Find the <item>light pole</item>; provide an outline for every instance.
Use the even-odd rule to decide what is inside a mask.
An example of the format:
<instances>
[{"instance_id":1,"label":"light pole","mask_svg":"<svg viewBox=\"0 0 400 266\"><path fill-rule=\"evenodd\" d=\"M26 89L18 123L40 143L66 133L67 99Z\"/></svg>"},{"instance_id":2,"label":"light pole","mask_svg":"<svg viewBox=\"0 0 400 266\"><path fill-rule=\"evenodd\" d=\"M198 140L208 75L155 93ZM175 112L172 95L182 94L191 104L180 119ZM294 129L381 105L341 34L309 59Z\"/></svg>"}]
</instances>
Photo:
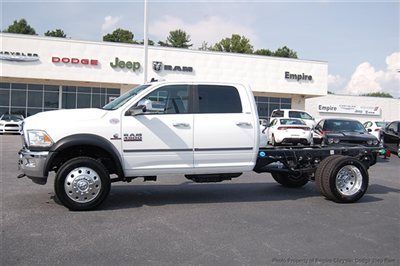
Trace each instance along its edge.
<instances>
[{"instance_id":1,"label":"light pole","mask_svg":"<svg viewBox=\"0 0 400 266\"><path fill-rule=\"evenodd\" d=\"M147 0L144 0L144 66L143 70L144 82L145 84L147 82L147 78L148 72L147 74L148 66L148 32L147 13Z\"/></svg>"}]
</instances>

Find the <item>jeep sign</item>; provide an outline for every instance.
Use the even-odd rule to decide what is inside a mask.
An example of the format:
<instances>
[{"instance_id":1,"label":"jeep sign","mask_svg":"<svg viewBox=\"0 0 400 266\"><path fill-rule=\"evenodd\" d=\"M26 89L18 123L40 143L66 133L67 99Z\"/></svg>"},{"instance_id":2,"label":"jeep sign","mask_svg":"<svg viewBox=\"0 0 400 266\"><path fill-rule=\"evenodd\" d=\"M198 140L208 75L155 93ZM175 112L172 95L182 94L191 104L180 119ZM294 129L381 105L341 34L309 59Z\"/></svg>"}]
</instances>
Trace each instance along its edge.
<instances>
[{"instance_id":1,"label":"jeep sign","mask_svg":"<svg viewBox=\"0 0 400 266\"><path fill-rule=\"evenodd\" d=\"M141 66L139 62L133 61L123 61L116 57L114 63L112 62L110 62L110 66L113 68L120 68L125 69L123 68L130 69L133 71L136 71L140 69Z\"/></svg>"}]
</instances>

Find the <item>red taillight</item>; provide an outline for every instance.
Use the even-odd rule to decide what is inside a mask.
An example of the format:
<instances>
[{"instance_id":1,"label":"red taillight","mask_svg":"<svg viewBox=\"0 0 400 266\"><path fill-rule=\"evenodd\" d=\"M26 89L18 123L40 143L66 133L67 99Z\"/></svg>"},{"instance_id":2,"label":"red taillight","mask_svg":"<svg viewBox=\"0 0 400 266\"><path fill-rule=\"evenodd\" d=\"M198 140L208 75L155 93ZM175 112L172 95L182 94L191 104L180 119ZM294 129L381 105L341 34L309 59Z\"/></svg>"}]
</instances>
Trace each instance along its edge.
<instances>
[{"instance_id":1,"label":"red taillight","mask_svg":"<svg viewBox=\"0 0 400 266\"><path fill-rule=\"evenodd\" d=\"M287 127L279 127L276 129L281 130L287 129Z\"/></svg>"},{"instance_id":2,"label":"red taillight","mask_svg":"<svg viewBox=\"0 0 400 266\"><path fill-rule=\"evenodd\" d=\"M373 131L381 131L379 130L381 129L377 128Z\"/></svg>"},{"instance_id":3,"label":"red taillight","mask_svg":"<svg viewBox=\"0 0 400 266\"><path fill-rule=\"evenodd\" d=\"M308 127L303 127L302 129L306 131L309 131L311 129Z\"/></svg>"}]
</instances>

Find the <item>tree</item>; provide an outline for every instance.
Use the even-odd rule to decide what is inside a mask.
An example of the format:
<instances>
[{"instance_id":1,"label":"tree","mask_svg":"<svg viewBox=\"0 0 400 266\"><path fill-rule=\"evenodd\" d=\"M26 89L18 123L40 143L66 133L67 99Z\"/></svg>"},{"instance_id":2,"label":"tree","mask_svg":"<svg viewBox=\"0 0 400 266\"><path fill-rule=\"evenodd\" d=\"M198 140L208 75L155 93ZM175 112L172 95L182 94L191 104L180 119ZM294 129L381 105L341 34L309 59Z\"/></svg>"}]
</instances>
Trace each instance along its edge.
<instances>
[{"instance_id":1,"label":"tree","mask_svg":"<svg viewBox=\"0 0 400 266\"><path fill-rule=\"evenodd\" d=\"M250 40L244 36L241 36L237 34L231 34L233 35L229 38L225 38L220 41L213 46L212 50L217 51L229 52L238 53L244 53L249 54L253 52L253 47L250 43Z\"/></svg>"},{"instance_id":2,"label":"tree","mask_svg":"<svg viewBox=\"0 0 400 266\"><path fill-rule=\"evenodd\" d=\"M49 30L43 35L53 37L66 38L66 35L62 29L56 29L51 31Z\"/></svg>"},{"instance_id":3,"label":"tree","mask_svg":"<svg viewBox=\"0 0 400 266\"><path fill-rule=\"evenodd\" d=\"M380 92L370 92L372 93L363 94L362 96L378 97L389 98L393 98L393 97L390 93Z\"/></svg>"},{"instance_id":4,"label":"tree","mask_svg":"<svg viewBox=\"0 0 400 266\"><path fill-rule=\"evenodd\" d=\"M149 39L148 40L148 45L153 46L155 45L155 42L153 40ZM144 40L141 40L139 43L139 44L144 45Z\"/></svg>"},{"instance_id":5,"label":"tree","mask_svg":"<svg viewBox=\"0 0 400 266\"><path fill-rule=\"evenodd\" d=\"M20 19L19 21L15 20L14 21L12 25L8 26L8 28L4 30L4 32L9 33L25 34L30 35L37 35L35 30L29 25L25 19Z\"/></svg>"},{"instance_id":6,"label":"tree","mask_svg":"<svg viewBox=\"0 0 400 266\"><path fill-rule=\"evenodd\" d=\"M129 43L133 44L137 43L134 39L134 35L131 31L120 28L119 28L115 30L110 34L110 33L103 36L103 41L114 42L125 43Z\"/></svg>"},{"instance_id":7,"label":"tree","mask_svg":"<svg viewBox=\"0 0 400 266\"><path fill-rule=\"evenodd\" d=\"M167 41L168 45L172 47L183 48L188 48L192 46L194 44L190 44L191 40L189 35L184 31L179 29L172 31L169 32L169 36L167 37Z\"/></svg>"},{"instance_id":8,"label":"tree","mask_svg":"<svg viewBox=\"0 0 400 266\"><path fill-rule=\"evenodd\" d=\"M157 44L160 46L165 47L169 47L169 44L166 42L160 41L159 40Z\"/></svg>"},{"instance_id":9,"label":"tree","mask_svg":"<svg viewBox=\"0 0 400 266\"><path fill-rule=\"evenodd\" d=\"M293 50L289 49L287 46L283 46L283 47L277 49L273 54L273 56L280 57L294 58L298 58L297 55L297 53Z\"/></svg>"},{"instance_id":10,"label":"tree","mask_svg":"<svg viewBox=\"0 0 400 266\"><path fill-rule=\"evenodd\" d=\"M201 45L202 46L198 48L198 50L203 51L208 51L212 50L212 47L208 45L208 43L204 41L203 41Z\"/></svg>"},{"instance_id":11,"label":"tree","mask_svg":"<svg viewBox=\"0 0 400 266\"><path fill-rule=\"evenodd\" d=\"M267 49L260 49L255 51L254 50L254 54L259 55L269 56L273 56L273 52L271 50Z\"/></svg>"}]
</instances>

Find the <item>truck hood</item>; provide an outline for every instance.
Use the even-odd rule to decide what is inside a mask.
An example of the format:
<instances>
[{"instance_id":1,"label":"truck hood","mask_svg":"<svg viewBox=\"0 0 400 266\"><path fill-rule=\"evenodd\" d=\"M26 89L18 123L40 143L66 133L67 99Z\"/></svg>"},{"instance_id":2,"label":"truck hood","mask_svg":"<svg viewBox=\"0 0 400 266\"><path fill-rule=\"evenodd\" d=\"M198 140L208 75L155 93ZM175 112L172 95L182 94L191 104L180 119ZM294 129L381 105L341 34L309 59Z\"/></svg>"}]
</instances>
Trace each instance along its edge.
<instances>
[{"instance_id":1,"label":"truck hood","mask_svg":"<svg viewBox=\"0 0 400 266\"><path fill-rule=\"evenodd\" d=\"M106 115L108 111L100 109L92 108L88 108L86 109L68 109L49 111L39 113L29 117L24 120L25 127L29 128L31 124L36 126L47 124L45 125L54 124L63 124L71 122L85 121L89 120L98 119Z\"/></svg>"}]
</instances>

